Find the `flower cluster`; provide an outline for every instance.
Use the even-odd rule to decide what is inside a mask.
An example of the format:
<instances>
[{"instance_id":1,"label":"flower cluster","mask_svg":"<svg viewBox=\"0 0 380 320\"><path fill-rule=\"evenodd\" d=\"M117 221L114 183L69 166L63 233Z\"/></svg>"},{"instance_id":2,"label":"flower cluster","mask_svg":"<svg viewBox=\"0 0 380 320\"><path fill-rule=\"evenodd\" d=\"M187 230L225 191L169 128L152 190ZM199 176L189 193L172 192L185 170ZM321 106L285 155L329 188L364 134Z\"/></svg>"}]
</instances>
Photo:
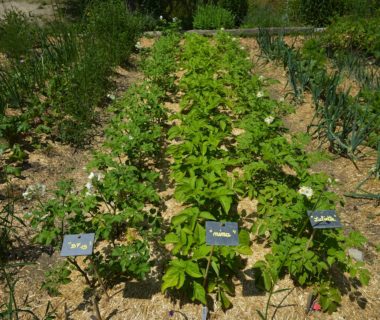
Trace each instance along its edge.
<instances>
[{"instance_id":1,"label":"flower cluster","mask_svg":"<svg viewBox=\"0 0 380 320\"><path fill-rule=\"evenodd\" d=\"M269 116L265 118L264 121L265 123L269 125L273 122L275 118L273 116Z\"/></svg>"},{"instance_id":2,"label":"flower cluster","mask_svg":"<svg viewBox=\"0 0 380 320\"><path fill-rule=\"evenodd\" d=\"M46 190L46 186L44 184L36 183L38 184L28 186L26 190L22 195L26 200L38 199L42 198L45 194Z\"/></svg>"},{"instance_id":3,"label":"flower cluster","mask_svg":"<svg viewBox=\"0 0 380 320\"><path fill-rule=\"evenodd\" d=\"M86 195L89 196L94 194L94 187L93 183L94 181L98 181L99 182L103 180L104 176L102 173L92 172L91 172L88 177L88 181L85 186L87 190Z\"/></svg>"},{"instance_id":4,"label":"flower cluster","mask_svg":"<svg viewBox=\"0 0 380 320\"><path fill-rule=\"evenodd\" d=\"M256 95L258 99L259 98L265 97L264 96L264 92L262 91L258 91Z\"/></svg>"},{"instance_id":5,"label":"flower cluster","mask_svg":"<svg viewBox=\"0 0 380 320\"><path fill-rule=\"evenodd\" d=\"M312 197L314 193L312 188L311 187L303 186L298 190L298 194L299 193L306 196L308 199L312 199L310 198Z\"/></svg>"},{"instance_id":6,"label":"flower cluster","mask_svg":"<svg viewBox=\"0 0 380 320\"><path fill-rule=\"evenodd\" d=\"M143 48L140 42L138 42L140 41L136 42L135 47L136 49L141 50Z\"/></svg>"}]
</instances>

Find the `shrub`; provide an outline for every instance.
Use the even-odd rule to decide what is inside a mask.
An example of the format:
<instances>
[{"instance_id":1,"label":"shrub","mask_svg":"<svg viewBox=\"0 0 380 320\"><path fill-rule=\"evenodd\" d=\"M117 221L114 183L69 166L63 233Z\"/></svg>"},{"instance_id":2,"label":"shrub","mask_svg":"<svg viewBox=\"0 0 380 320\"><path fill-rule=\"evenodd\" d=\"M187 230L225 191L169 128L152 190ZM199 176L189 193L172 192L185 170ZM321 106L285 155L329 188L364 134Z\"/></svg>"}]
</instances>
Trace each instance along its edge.
<instances>
[{"instance_id":1,"label":"shrub","mask_svg":"<svg viewBox=\"0 0 380 320\"><path fill-rule=\"evenodd\" d=\"M321 39L324 46L334 50L357 50L374 57L380 60L380 34L378 30L380 22L380 14L378 14L373 17L359 18L350 16L338 18L333 24L328 27L327 32L324 33Z\"/></svg>"},{"instance_id":2,"label":"shrub","mask_svg":"<svg viewBox=\"0 0 380 320\"><path fill-rule=\"evenodd\" d=\"M107 51L110 55L110 64L118 64L131 53L144 25L144 20L130 13L122 0L112 0L107 2L100 1L96 1L89 6L86 13L86 17L85 21L87 34L90 38L95 37L99 43L100 46L104 46Z\"/></svg>"},{"instance_id":3,"label":"shrub","mask_svg":"<svg viewBox=\"0 0 380 320\"><path fill-rule=\"evenodd\" d=\"M214 5L209 4L198 7L193 20L193 27L196 29L210 29L229 28L233 28L235 24L234 22L235 18L231 12L221 7Z\"/></svg>"},{"instance_id":4,"label":"shrub","mask_svg":"<svg viewBox=\"0 0 380 320\"><path fill-rule=\"evenodd\" d=\"M242 23L243 20L247 13L248 9L248 1L246 0L218 0L216 4L230 11L235 17L235 23L238 24Z\"/></svg>"},{"instance_id":5,"label":"shrub","mask_svg":"<svg viewBox=\"0 0 380 320\"><path fill-rule=\"evenodd\" d=\"M345 0L293 0L289 3L291 10L291 15L293 20L300 20L307 24L312 25L318 27L324 26L330 23L333 17L337 15L342 15L345 11Z\"/></svg>"},{"instance_id":6,"label":"shrub","mask_svg":"<svg viewBox=\"0 0 380 320\"><path fill-rule=\"evenodd\" d=\"M281 27L289 25L289 18L286 9L284 5L276 5L272 3L263 3L265 4L255 3L249 7L248 13L244 19L243 26L247 28L260 27Z\"/></svg>"}]
</instances>

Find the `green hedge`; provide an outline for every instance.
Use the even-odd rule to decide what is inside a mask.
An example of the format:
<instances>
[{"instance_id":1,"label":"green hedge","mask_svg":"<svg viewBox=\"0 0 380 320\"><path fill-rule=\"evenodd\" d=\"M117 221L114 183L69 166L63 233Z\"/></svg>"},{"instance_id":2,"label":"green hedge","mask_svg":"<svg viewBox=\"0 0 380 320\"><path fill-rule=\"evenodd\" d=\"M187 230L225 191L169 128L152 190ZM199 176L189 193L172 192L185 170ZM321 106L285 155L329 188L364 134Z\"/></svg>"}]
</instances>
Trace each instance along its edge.
<instances>
[{"instance_id":1,"label":"green hedge","mask_svg":"<svg viewBox=\"0 0 380 320\"><path fill-rule=\"evenodd\" d=\"M194 16L193 25L194 29L212 29L229 28L233 28L235 25L235 18L233 14L229 11L221 7L214 5L208 4L203 6L199 6Z\"/></svg>"}]
</instances>

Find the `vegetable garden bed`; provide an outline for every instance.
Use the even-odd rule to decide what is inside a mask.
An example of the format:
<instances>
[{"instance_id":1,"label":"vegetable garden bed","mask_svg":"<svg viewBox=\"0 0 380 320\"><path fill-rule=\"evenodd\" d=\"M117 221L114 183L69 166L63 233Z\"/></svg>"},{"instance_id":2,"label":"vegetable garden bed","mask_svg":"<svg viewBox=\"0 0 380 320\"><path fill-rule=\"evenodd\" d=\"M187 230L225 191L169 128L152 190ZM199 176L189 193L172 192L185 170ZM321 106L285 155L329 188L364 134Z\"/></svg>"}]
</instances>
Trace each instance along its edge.
<instances>
[{"instance_id":1,"label":"vegetable garden bed","mask_svg":"<svg viewBox=\"0 0 380 320\"><path fill-rule=\"evenodd\" d=\"M181 45L179 35L171 34L158 40L143 65L145 80L133 86L110 110L114 115L106 130L106 140L102 151L97 152L89 166L92 171L84 189L69 183L61 184L60 189L31 214L32 225L36 227L36 240L45 245L53 245L58 251L64 233L96 232L97 241L95 263L111 294L111 300L107 302L103 294L99 304L102 313L115 319L163 319L200 318L201 304L208 305L213 319L303 318L307 295L313 288L319 295L321 307L326 311L334 311L341 302L340 291L342 283L358 286L354 294L361 291L359 283L368 284L368 273L363 264L348 257L347 250L352 247L362 247L364 239L359 233L342 230L312 230L306 210L335 209L340 198L333 192L328 175L310 172L311 156L299 140L289 138L281 118L288 114L288 103L271 99L266 91L270 81L251 72L253 65L247 51L238 40L221 31L212 39L189 33ZM68 302L67 313L76 319L87 319L93 312L86 298L81 309L78 297L82 297L84 286L79 273L72 271L71 282L60 287L63 297L55 300L59 315L63 318L63 301ZM239 223L239 247L217 247L209 261L211 248L205 244L205 220L234 221ZM94 277L92 261L78 258L77 265ZM368 313L377 312L374 300ZM160 291L178 303L172 305ZM337 314L347 315L346 310L338 309ZM41 315L43 307L33 309ZM210 268L205 282L208 260ZM347 306L347 295L342 303Z\"/></svg>"}]
</instances>

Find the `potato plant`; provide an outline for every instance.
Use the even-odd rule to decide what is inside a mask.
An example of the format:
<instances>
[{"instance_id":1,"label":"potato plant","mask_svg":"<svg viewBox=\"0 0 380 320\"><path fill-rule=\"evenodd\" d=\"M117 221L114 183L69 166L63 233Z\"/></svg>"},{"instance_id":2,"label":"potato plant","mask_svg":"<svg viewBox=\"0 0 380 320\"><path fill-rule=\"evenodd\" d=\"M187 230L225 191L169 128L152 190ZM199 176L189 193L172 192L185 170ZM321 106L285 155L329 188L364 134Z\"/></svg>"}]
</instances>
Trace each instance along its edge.
<instances>
[{"instance_id":1,"label":"potato plant","mask_svg":"<svg viewBox=\"0 0 380 320\"><path fill-rule=\"evenodd\" d=\"M328 176L308 173L309 160L301 144L296 141L289 141L282 134L285 130L278 115L285 111L282 105L268 98L263 88L263 81L250 73L251 64L248 60L245 52L234 39L221 32L212 41L197 35L188 35L181 55L181 66L186 71L179 84L180 90L184 92L180 103L181 111L173 116L180 124L169 129L169 137L174 143L168 147L168 154L173 157L172 176L175 182L175 198L186 205L186 209L171 219L171 232L165 236L165 243L171 245L172 259L163 278L162 290L183 289L193 299L207 305L207 295L214 293L224 309L232 306L228 296L234 294L232 278L243 265L241 255L251 255L249 230L258 239L265 240L272 248L272 252L266 255L264 260L256 262L253 268L257 270L258 281L266 291L272 292L276 282L288 272L296 284L312 286L319 295L323 310L331 312L340 304L340 293L332 275L339 270L359 279L362 284L368 283L369 275L362 263L353 261L345 252L351 246L361 246L366 240L355 231L346 237L342 230L312 230L306 212L312 210L334 209L339 197L328 190ZM208 276L206 270L211 248L205 244L205 220L238 221L241 228L238 247L218 247L214 250ZM258 208L252 230L243 228L244 217L239 215L236 209L239 199L245 195L258 201ZM239 129L241 134L233 134L233 129Z\"/></svg>"},{"instance_id":2,"label":"potato plant","mask_svg":"<svg viewBox=\"0 0 380 320\"><path fill-rule=\"evenodd\" d=\"M159 210L161 200L157 192L157 183L159 176L155 169L157 157L162 147L166 114L163 104L164 90L155 79L151 80L147 75L147 80L130 88L126 95L111 108L114 114L106 130L106 139L103 151L95 153L93 159L87 167L92 170L84 187L79 192L71 181L60 182L53 196L30 215L31 223L37 231L35 242L60 248L65 234L95 232L97 241L106 243L106 250L96 250L93 257L84 259L88 265L88 270L82 270L74 258L67 260L84 275L88 284L92 286L94 281L85 274L95 272L94 263L101 277L107 280L109 284L124 278L144 278L151 268L151 253L150 244L160 237L162 220ZM165 37L157 42L156 46L163 49L155 55L155 60L168 58L167 51L176 45L177 37ZM168 72L164 67L153 73L157 75ZM165 64L171 67L175 61ZM166 47L161 44L167 42ZM67 276L63 277L67 281Z\"/></svg>"}]
</instances>

